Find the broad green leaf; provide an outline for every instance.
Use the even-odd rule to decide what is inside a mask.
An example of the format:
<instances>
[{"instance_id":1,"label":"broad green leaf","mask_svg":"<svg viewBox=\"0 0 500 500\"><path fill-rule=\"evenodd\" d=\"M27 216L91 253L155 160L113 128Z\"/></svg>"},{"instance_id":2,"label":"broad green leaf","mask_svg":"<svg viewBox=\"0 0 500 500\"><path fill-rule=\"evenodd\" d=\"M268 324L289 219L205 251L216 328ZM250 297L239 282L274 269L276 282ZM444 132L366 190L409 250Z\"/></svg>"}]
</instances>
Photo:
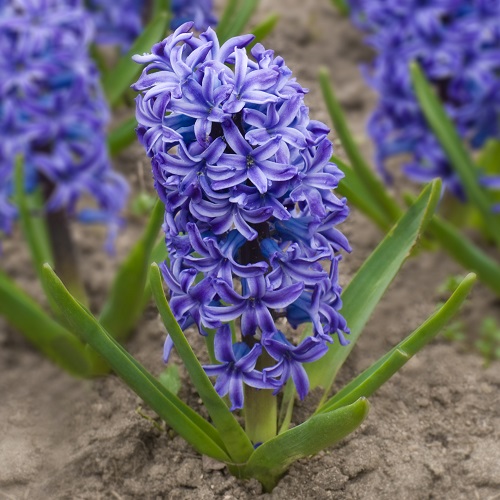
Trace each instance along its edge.
<instances>
[{"instance_id":1,"label":"broad green leaf","mask_svg":"<svg viewBox=\"0 0 500 500\"><path fill-rule=\"evenodd\" d=\"M327 68L321 68L319 74L319 81L325 102L336 132L341 140L342 145L359 180L365 184L366 190L384 213L390 222L395 222L401 215L402 211L395 201L388 194L382 181L378 179L364 158L350 131L340 105L332 87L329 74Z\"/></svg>"},{"instance_id":2,"label":"broad green leaf","mask_svg":"<svg viewBox=\"0 0 500 500\"><path fill-rule=\"evenodd\" d=\"M270 491L292 463L297 460L317 453L322 450L335 444L354 431L365 419L369 410L369 404L366 399L362 398L351 405L343 407L335 411L313 416L303 423L281 434L260 446L255 450L243 471L243 476L249 478L256 478L263 484L266 490Z\"/></svg>"},{"instance_id":3,"label":"broad green leaf","mask_svg":"<svg viewBox=\"0 0 500 500\"><path fill-rule=\"evenodd\" d=\"M114 106L117 104L124 93L137 78L142 69L140 65L136 63L132 60L132 56L150 51L152 46L164 38L169 19L167 13L161 13L155 17L136 40L130 49L118 62L114 68L107 72L103 79L102 84L104 92L110 106Z\"/></svg>"},{"instance_id":4,"label":"broad green leaf","mask_svg":"<svg viewBox=\"0 0 500 500\"><path fill-rule=\"evenodd\" d=\"M343 388L325 403L318 408L316 413L322 413L334 410L352 403L362 397L368 397L372 394L388 380L414 355L433 339L458 311L467 297L476 279L475 274L469 274L461 283L446 303L430 317L416 330L370 367Z\"/></svg>"},{"instance_id":5,"label":"broad green leaf","mask_svg":"<svg viewBox=\"0 0 500 500\"><path fill-rule=\"evenodd\" d=\"M17 286L6 276L0 271L0 313L13 327L24 335L31 343L56 364L73 375L81 377L88 377L92 375L92 361L86 353L84 346L81 342L61 325L45 313L36 302Z\"/></svg>"},{"instance_id":6,"label":"broad green leaf","mask_svg":"<svg viewBox=\"0 0 500 500\"><path fill-rule=\"evenodd\" d=\"M500 245L500 217L492 213L492 204L485 190L481 188L478 181L480 172L470 156L465 146L464 141L458 134L452 122L418 64L412 63L410 67L413 84L417 97L428 122L442 146L450 162L460 179L468 199L480 212L485 223L485 228L493 240Z\"/></svg>"},{"instance_id":7,"label":"broad green leaf","mask_svg":"<svg viewBox=\"0 0 500 500\"><path fill-rule=\"evenodd\" d=\"M159 234L164 216L164 207L161 202L157 201L145 230L141 238L132 249L115 276L109 295L100 315L100 321L104 329L108 331L118 340L123 339L135 325L143 310L143 297L147 281L151 254Z\"/></svg>"},{"instance_id":8,"label":"broad green leaf","mask_svg":"<svg viewBox=\"0 0 500 500\"><path fill-rule=\"evenodd\" d=\"M432 216L440 197L440 180L436 180L425 188L417 200L401 218L361 267L344 291L342 295L343 306L341 311L346 320L351 332L349 336L350 344L346 346L341 346L338 341L332 344L328 352L319 361L305 365L311 379L311 388L320 385L325 389L324 398L326 398L338 371L353 348L369 318L388 287L411 252Z\"/></svg>"},{"instance_id":9,"label":"broad green leaf","mask_svg":"<svg viewBox=\"0 0 500 500\"><path fill-rule=\"evenodd\" d=\"M236 463L245 463L253 451L253 446L242 428L226 405L222 398L216 392L213 385L198 360L171 311L163 290L161 274L157 264L151 265L150 283L154 299L166 328L186 369L204 404L230 455Z\"/></svg>"},{"instance_id":10,"label":"broad green leaf","mask_svg":"<svg viewBox=\"0 0 500 500\"><path fill-rule=\"evenodd\" d=\"M49 266L44 265L44 277L47 289L51 296L75 331L106 360L118 376L160 416L170 426L199 452L224 462L231 460L225 451L217 430L177 397L169 391L122 347L118 342L109 335L87 309L75 300Z\"/></svg>"},{"instance_id":11,"label":"broad green leaf","mask_svg":"<svg viewBox=\"0 0 500 500\"><path fill-rule=\"evenodd\" d=\"M261 43L266 37L270 35L277 23L280 17L276 14L271 14L254 28L253 28L251 32L255 37L255 38L249 46L249 48L253 47L257 43Z\"/></svg>"},{"instance_id":12,"label":"broad green leaf","mask_svg":"<svg viewBox=\"0 0 500 500\"><path fill-rule=\"evenodd\" d=\"M137 126L137 121L134 115L121 123L110 132L107 139L108 149L111 156L115 156L117 155L136 140L136 134L135 129Z\"/></svg>"},{"instance_id":13,"label":"broad green leaf","mask_svg":"<svg viewBox=\"0 0 500 500\"><path fill-rule=\"evenodd\" d=\"M352 204L377 224L382 230L387 231L392 225L389 219L384 212L380 210L378 203L372 197L364 184L355 171L338 157L332 156L331 161L335 163L344 174L345 176L340 182L335 192L346 197L350 205Z\"/></svg>"}]
</instances>

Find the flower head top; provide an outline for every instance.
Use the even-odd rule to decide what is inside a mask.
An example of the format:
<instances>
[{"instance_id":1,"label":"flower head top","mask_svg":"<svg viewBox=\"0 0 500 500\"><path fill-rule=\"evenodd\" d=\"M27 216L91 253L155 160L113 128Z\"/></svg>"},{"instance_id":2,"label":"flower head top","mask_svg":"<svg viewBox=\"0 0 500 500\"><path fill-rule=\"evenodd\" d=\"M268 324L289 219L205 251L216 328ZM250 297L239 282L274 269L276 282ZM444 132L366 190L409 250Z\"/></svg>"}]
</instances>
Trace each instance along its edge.
<instances>
[{"instance_id":1,"label":"flower head top","mask_svg":"<svg viewBox=\"0 0 500 500\"><path fill-rule=\"evenodd\" d=\"M412 157L403 169L411 179L425 182L437 177L443 178L445 186L459 198L464 199L463 188L437 140L428 126L412 88L409 72L409 62L415 60L419 62L426 76L436 89L459 133L474 148L481 147L488 138L500 138L500 2L487 0L435 0L424 2L413 0L396 1L388 0L351 0L352 16L355 23L368 33L368 42L378 54L368 74L369 83L379 94L379 103L369 122L369 131L377 146L377 159L380 170L389 178L384 165L387 158L397 154L406 153Z\"/></svg>"},{"instance_id":2,"label":"flower head top","mask_svg":"<svg viewBox=\"0 0 500 500\"><path fill-rule=\"evenodd\" d=\"M140 34L142 30L142 21L141 16L144 4L141 0L122 0L118 1L100 0L86 0L86 6L91 15L96 30L95 41L97 44L108 45L118 45L124 51L128 50L134 41Z\"/></svg>"},{"instance_id":3,"label":"flower head top","mask_svg":"<svg viewBox=\"0 0 500 500\"><path fill-rule=\"evenodd\" d=\"M41 184L50 195L45 208L49 211L65 209L71 214L77 214L84 221L105 221L114 233L119 221L118 215L125 203L127 187L122 177L112 171L108 159L105 138L105 130L108 119L108 110L99 85L99 76L87 52L92 33L92 23L78 0L13 0L5 3L0 11L0 129L2 137L0 148L0 230L8 231L16 212L9 200L12 189L12 182L15 159L19 153L23 156L27 190ZM84 193L94 196L96 208L79 211L76 204Z\"/></svg>"},{"instance_id":4,"label":"flower head top","mask_svg":"<svg viewBox=\"0 0 500 500\"><path fill-rule=\"evenodd\" d=\"M194 28L199 31L207 29L210 26L215 26L217 20L213 13L213 0L172 0L170 5L172 10L172 14L171 29L175 30L184 23L190 21L194 22Z\"/></svg>"},{"instance_id":5,"label":"flower head top","mask_svg":"<svg viewBox=\"0 0 500 500\"><path fill-rule=\"evenodd\" d=\"M156 189L166 208L164 228L170 261L161 268L171 292L170 303L174 314L184 329L195 323L203 335L207 329L215 329L215 352L220 365L206 366L207 373L219 376L216 387L220 394L229 393L233 408L242 407L242 383L255 387L278 389L292 376L301 398L308 392L308 380L301 363L317 360L335 338L345 345L346 324L339 312L341 305L338 277L339 249L350 250L347 240L335 227L348 216L346 201L332 194L343 174L330 160L333 146L327 137L328 127L310 119L304 101L306 90L297 83L282 58L258 44L248 53L245 47L253 40L251 35L235 37L220 46L214 30L209 29L196 38L190 30L194 23L186 23L152 49L152 53L134 57L136 61L147 65L134 88L140 92L137 98L138 137L151 158ZM294 328L305 322L313 322L313 334L296 347L276 327L277 318L286 318ZM228 324L238 320L242 337L233 345ZM276 364L263 364L263 355ZM165 354L167 358L171 344L167 340Z\"/></svg>"}]
</instances>

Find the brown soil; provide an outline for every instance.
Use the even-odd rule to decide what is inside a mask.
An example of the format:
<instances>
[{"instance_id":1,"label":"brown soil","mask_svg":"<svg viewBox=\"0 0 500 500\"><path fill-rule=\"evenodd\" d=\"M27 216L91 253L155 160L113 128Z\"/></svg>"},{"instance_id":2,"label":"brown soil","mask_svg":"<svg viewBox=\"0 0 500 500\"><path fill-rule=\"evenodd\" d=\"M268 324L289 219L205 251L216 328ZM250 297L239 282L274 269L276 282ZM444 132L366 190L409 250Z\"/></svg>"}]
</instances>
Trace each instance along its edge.
<instances>
[{"instance_id":1,"label":"brown soil","mask_svg":"<svg viewBox=\"0 0 500 500\"><path fill-rule=\"evenodd\" d=\"M60 371L31 348L24 339L0 320L0 499L91 499L248 499L252 498L293 499L500 499L500 362L485 369L479 356L439 339L422 351L371 399L372 409L368 419L357 432L333 448L295 464L271 494L263 494L257 481L244 482L231 477L221 465L196 454L183 440L139 413L156 418L150 410L141 407L141 401L114 376L94 381L74 380ZM262 0L260 18L272 11L280 11L281 22L266 44L284 57L301 83L311 88L308 100L313 118L328 122L315 79L320 63L329 67L340 98L353 127L364 148L370 150L362 128L374 101L359 75L358 64L370 57L357 32L334 12L328 1L296 0ZM462 271L441 252L421 254L407 263L379 306L339 378L344 383L420 324L433 310L440 296L436 289L447 276ZM84 258L84 271L94 304L100 304L117 262L111 261L101 252L102 231L92 228L78 228L76 236ZM162 371L161 352L164 333L156 312L151 305L127 348L156 375ZM355 251L344 259L341 272L345 284L382 237L355 209L344 228ZM26 289L41 297L17 234L5 244L1 263ZM499 301L479 284L461 316L469 326L469 337L474 340L482 316L499 316ZM137 162L145 163L140 147L133 147L116 164L125 166L132 182L138 187ZM118 243L118 262L140 231L144 221L132 219ZM185 377L180 395L195 407L199 407L198 397ZM299 413L307 414L308 402L301 403Z\"/></svg>"}]
</instances>

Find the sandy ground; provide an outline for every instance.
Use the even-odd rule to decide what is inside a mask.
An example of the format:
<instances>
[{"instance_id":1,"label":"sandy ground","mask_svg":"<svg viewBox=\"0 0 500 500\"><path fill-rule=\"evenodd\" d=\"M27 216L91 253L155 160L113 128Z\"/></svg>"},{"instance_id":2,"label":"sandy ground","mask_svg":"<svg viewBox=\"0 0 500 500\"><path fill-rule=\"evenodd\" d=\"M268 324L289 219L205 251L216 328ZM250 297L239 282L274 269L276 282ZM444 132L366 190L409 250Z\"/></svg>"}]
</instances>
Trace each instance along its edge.
<instances>
[{"instance_id":1,"label":"sandy ground","mask_svg":"<svg viewBox=\"0 0 500 500\"><path fill-rule=\"evenodd\" d=\"M439 338L424 350L371 399L372 411L360 429L340 444L310 459L296 463L271 494L263 494L257 481L243 482L231 477L220 464L201 457L171 431L141 415L156 416L114 376L92 381L73 380L41 357L0 319L0 499L32 500L165 499L364 499L416 499L493 500L500 497L500 362L484 369L481 358ZM277 10L281 15L281 22L266 44L283 56L301 83L312 90L307 100L314 118L328 122L315 79L319 65L327 65L353 129L367 151L370 147L363 133L364 122L374 102L359 74L358 65L370 57L357 32L334 12L328 1L262 0L258 18ZM444 298L436 290L445 277L461 270L442 253L423 253L406 264L379 306L338 380L344 383L420 324L434 309L436 302ZM102 234L98 229L78 228L75 234L85 260L84 269L94 305L101 301L117 263L141 229L142 221L131 218L126 232L118 239L118 261L111 261L101 252ZM152 305L146 312L127 348L156 375L162 371L161 354L164 332ZM341 271L343 283L347 282L382 236L355 210L343 227L355 251L344 259ZM41 295L17 236L5 244L1 265L35 296ZM477 335L478 324L484 315L499 317L499 302L487 289L477 286L462 315L472 341ZM140 147L133 147L116 164L124 167L135 186L139 185L136 165L144 160ZM185 377L180 395L196 408L200 401ZM299 414L308 414L308 401L300 404Z\"/></svg>"}]
</instances>

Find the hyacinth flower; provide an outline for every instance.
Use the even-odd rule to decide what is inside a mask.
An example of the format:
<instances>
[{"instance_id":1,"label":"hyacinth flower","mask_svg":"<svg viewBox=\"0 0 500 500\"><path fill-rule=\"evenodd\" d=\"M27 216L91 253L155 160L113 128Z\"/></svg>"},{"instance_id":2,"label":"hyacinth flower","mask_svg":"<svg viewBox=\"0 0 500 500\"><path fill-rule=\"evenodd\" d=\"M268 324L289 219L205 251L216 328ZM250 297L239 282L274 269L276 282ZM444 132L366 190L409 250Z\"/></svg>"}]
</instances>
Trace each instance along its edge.
<instances>
[{"instance_id":1,"label":"hyacinth flower","mask_svg":"<svg viewBox=\"0 0 500 500\"><path fill-rule=\"evenodd\" d=\"M74 299L48 265L43 268L50 297L59 307L62 314L87 342L109 362L114 371L170 425L199 452L226 463L230 472L240 478L256 478L270 491L294 460L311 455L339 441L359 426L368 412L367 398L437 333L465 299L474 279L469 275L443 307L427 322L332 398L330 392L335 377L377 304L431 217L441 195L439 180L427 187L355 276L342 295L339 280L340 251L351 251L348 242L336 226L348 217L346 201L333 194L343 175L330 159L332 149L326 125L310 119L304 97L307 92L295 79L283 59L259 44L248 50L253 36L238 36L221 44L212 29L195 36L189 22L152 48L152 52L134 58L145 67L137 83L138 137L150 159L156 191L165 209L164 230L169 259L151 268L150 285L168 334L163 351L164 361L175 353L180 357L212 420L205 420L117 344L93 316ZM295 395L302 399L319 386L325 390L320 405L309 419L290 429ZM203 336L206 342L208 362L201 364L190 344L194 334ZM244 409L245 430L234 416ZM168 284L168 302L162 287Z\"/></svg>"},{"instance_id":2,"label":"hyacinth flower","mask_svg":"<svg viewBox=\"0 0 500 500\"><path fill-rule=\"evenodd\" d=\"M112 2L99 0L87 0L85 3L86 8L89 12L95 27L94 42L99 45L106 45L119 46L123 53L127 51L135 40L140 34L143 28L142 23L142 18L144 2L137 0L124 0Z\"/></svg>"},{"instance_id":3,"label":"hyacinth flower","mask_svg":"<svg viewBox=\"0 0 500 500\"><path fill-rule=\"evenodd\" d=\"M500 8L499 2L461 0L457 2L429 2L424 5L409 1L397 5L383 0L375 1L351 0L351 16L355 24L368 34L367 42L376 52L375 60L366 72L369 85L379 94L379 102L369 121L368 130L377 148L377 168L389 179L385 164L388 158L405 153L410 157L402 169L408 177L419 182L425 182L441 176L445 188L463 201L467 198L463 183L428 123L413 88L409 67L410 61L417 61L443 103L460 136L474 149L480 149L488 139L500 139Z\"/></svg>"},{"instance_id":4,"label":"hyacinth flower","mask_svg":"<svg viewBox=\"0 0 500 500\"><path fill-rule=\"evenodd\" d=\"M92 21L79 0L14 0L1 3L0 12L0 75L0 128L2 135L0 151L0 229L2 238L7 238L18 223L29 248L35 269L42 278L42 265L51 261L66 284L84 304L88 301L79 270L79 264L69 225L72 220L87 224L106 225L108 234L106 249L113 254L115 237L123 224L122 215L128 195L128 185L124 178L112 169L106 139L109 111L100 86L98 72L88 53L93 31ZM41 308L2 272L0 278L0 313L50 358L75 375L92 376L105 370L104 364L70 331ZM102 311L101 320L115 336L122 338L131 330L141 310L149 256L161 225L161 210L156 210L143 236L126 259L116 278Z\"/></svg>"},{"instance_id":5,"label":"hyacinth flower","mask_svg":"<svg viewBox=\"0 0 500 500\"><path fill-rule=\"evenodd\" d=\"M121 4L93 0L87 4L92 18L97 27L92 53L98 63L102 76L103 91L111 108L129 104L130 85L139 77L140 67L131 60L133 55L147 51L158 39L163 38L169 26L176 27L186 21L193 21L197 30L201 31L209 26L217 26L218 38L222 41L239 34L246 26L259 4L259 0L228 0L220 20L217 20L213 12L213 2L207 0L172 2L164 0L155 0L146 6L133 0L124 0L130 8L124 9ZM110 139L110 152L115 153L135 141L135 133L136 121L134 116L123 121ZM278 20L277 14L272 14L256 25L252 32L255 36L254 42L262 40L272 31ZM121 44L123 51L127 50L114 65L98 48L107 40L114 45ZM141 13L143 18L148 15L149 21L139 35L133 40L132 30L121 30L121 23L136 26L140 21ZM128 12L128 16L121 15L124 10Z\"/></svg>"},{"instance_id":6,"label":"hyacinth flower","mask_svg":"<svg viewBox=\"0 0 500 500\"><path fill-rule=\"evenodd\" d=\"M291 78L291 73L282 60L258 43L252 50L250 59L245 48L253 40L251 36L237 37L220 46L213 30L209 29L197 39L190 31L194 23L186 23L178 28L168 39L154 47L152 55L136 56L135 61L148 64L134 88L142 93L138 98L139 120L150 110L147 120L139 122L138 135L152 159L156 188L166 208L165 236L170 262L162 267L165 280L171 292L171 308L178 322L186 329L195 322L203 336L212 328L215 346L230 322L239 321L242 337L238 340L260 354L247 372L231 371L218 375L225 378L231 373L235 380L216 384L222 397L228 392L233 409L242 408L241 386L235 381L244 376L247 397L267 396L266 391L252 391L248 386L276 390L278 379L265 376L270 356L264 342L278 333L274 320L278 317L291 317L295 327L299 326L297 319L314 323L313 339L324 349L338 335L342 340L349 331L339 312L341 305L336 273L329 277L328 268L337 265L337 252L341 249L350 251L349 244L340 231L322 229L324 218L332 218L331 227L342 222L348 213L345 199L340 200L332 192L343 175L329 160L333 149L325 126L310 120L303 98L307 91ZM302 309L315 314L303 317L296 313L298 300ZM152 121L152 111L158 109L156 123ZM201 269L204 278L197 283L196 278ZM281 376L280 387L288 380Z\"/></svg>"},{"instance_id":7,"label":"hyacinth flower","mask_svg":"<svg viewBox=\"0 0 500 500\"><path fill-rule=\"evenodd\" d=\"M217 22L217 19L214 14L213 4L213 0L171 0L170 7L172 11L172 18L170 24L171 29L174 30L186 22L194 22L194 26L196 30L201 31L206 29L210 26L215 26Z\"/></svg>"},{"instance_id":8,"label":"hyacinth flower","mask_svg":"<svg viewBox=\"0 0 500 500\"><path fill-rule=\"evenodd\" d=\"M7 2L2 9L0 27L2 58L2 96L0 107L2 130L9 130L3 146L4 151L0 165L5 191L14 192L14 183L16 158L23 157L24 191L31 192L38 188L43 196L48 228L53 240L52 251L59 266L70 272L77 265L70 261L72 253L69 248L61 248L59 241L69 242L69 234L64 234L67 216L86 222L104 222L109 228L108 251L112 250L114 236L120 223L120 213L125 205L128 188L124 179L111 168L106 148L106 128L109 119L107 105L100 90L98 74L88 55L87 49L91 39L92 23L76 1L60 0L52 2ZM83 195L94 197L94 207L81 208L79 202ZM69 281L78 279L70 274L66 277Z\"/></svg>"}]
</instances>

